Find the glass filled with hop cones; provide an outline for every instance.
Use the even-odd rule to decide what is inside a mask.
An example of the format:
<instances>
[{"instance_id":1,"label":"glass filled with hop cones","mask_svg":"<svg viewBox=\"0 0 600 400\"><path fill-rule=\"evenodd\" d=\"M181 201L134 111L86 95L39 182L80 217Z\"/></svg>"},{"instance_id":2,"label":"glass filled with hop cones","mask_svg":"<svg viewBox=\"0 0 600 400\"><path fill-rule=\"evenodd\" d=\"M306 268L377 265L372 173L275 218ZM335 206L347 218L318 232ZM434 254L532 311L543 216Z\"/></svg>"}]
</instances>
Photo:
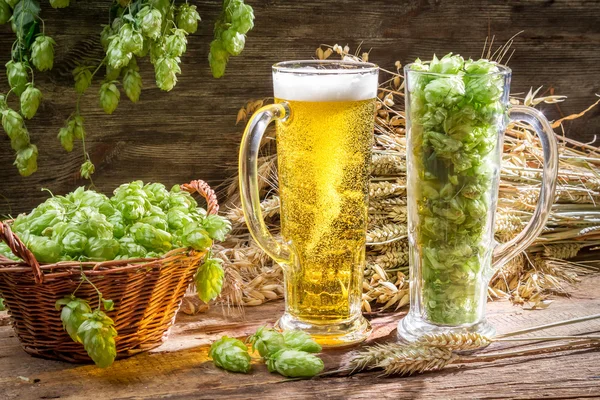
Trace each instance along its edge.
<instances>
[{"instance_id":1,"label":"glass filled with hop cones","mask_svg":"<svg viewBox=\"0 0 600 400\"><path fill-rule=\"evenodd\" d=\"M364 341L372 329L361 313L362 282L364 269L369 187L369 175L378 82L378 68L375 64L346 61L290 61L273 65L273 76L275 104L265 106L252 116L245 131L240 150L239 175L243 209L250 232L256 241L284 270L286 310L277 323L280 329L300 329L309 333L323 346L344 346ZM260 209L257 162L261 140L268 124L274 121L276 126L279 195L281 202L281 238L272 237L266 226Z\"/></svg>"},{"instance_id":2,"label":"glass filled with hop cones","mask_svg":"<svg viewBox=\"0 0 600 400\"><path fill-rule=\"evenodd\" d=\"M455 54L425 63L418 61L405 67L406 90L408 227L410 251L410 312L398 325L398 335L402 340L413 341L425 334L469 332L493 335L495 330L485 319L488 283L494 271L533 242L545 225L553 202L558 165L558 153L555 135L548 121L539 111L527 106L509 104L511 70L505 66L486 60L465 60ZM539 200L526 228L509 242L500 244L493 239L504 132L509 122L530 125L536 131L542 146L543 175Z\"/></svg>"}]
</instances>

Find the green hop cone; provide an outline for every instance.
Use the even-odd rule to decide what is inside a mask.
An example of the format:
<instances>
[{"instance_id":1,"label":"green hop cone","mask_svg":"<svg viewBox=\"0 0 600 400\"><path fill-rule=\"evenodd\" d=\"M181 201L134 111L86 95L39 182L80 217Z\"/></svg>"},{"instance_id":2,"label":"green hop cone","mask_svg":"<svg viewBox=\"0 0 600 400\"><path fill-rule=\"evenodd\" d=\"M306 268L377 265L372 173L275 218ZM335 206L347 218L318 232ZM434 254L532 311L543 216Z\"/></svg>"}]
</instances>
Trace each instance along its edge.
<instances>
[{"instance_id":1,"label":"green hop cone","mask_svg":"<svg viewBox=\"0 0 600 400\"><path fill-rule=\"evenodd\" d=\"M81 165L80 172L81 176L85 179L90 179L91 175L93 175L95 171L95 167L93 163L89 160L87 160Z\"/></svg>"},{"instance_id":2,"label":"green hop cone","mask_svg":"<svg viewBox=\"0 0 600 400\"><path fill-rule=\"evenodd\" d=\"M231 230L232 226L230 221L223 217L216 215L207 215L203 221L202 220L202 225L212 239L220 241L224 241L227 235Z\"/></svg>"},{"instance_id":3,"label":"green hop cone","mask_svg":"<svg viewBox=\"0 0 600 400\"><path fill-rule=\"evenodd\" d=\"M85 314L86 320L82 322L76 334L80 337L85 349L90 357L98 367L103 368L109 367L113 363L116 356L116 348L115 339L117 332L114 326L114 321L103 312L98 309L92 313Z\"/></svg>"},{"instance_id":4,"label":"green hop cone","mask_svg":"<svg viewBox=\"0 0 600 400\"><path fill-rule=\"evenodd\" d=\"M172 35L167 36L165 40L165 50L167 54L171 57L179 57L183 55L186 51L187 45L187 40L186 35L184 30L180 29L174 29Z\"/></svg>"},{"instance_id":5,"label":"green hop cone","mask_svg":"<svg viewBox=\"0 0 600 400\"><path fill-rule=\"evenodd\" d=\"M317 342L313 340L309 333L299 330L289 330L283 332L283 336L285 343L286 348L303 351L311 353L318 353L322 351L322 347Z\"/></svg>"},{"instance_id":6,"label":"green hop cone","mask_svg":"<svg viewBox=\"0 0 600 400\"><path fill-rule=\"evenodd\" d=\"M120 246L118 241L113 238L106 238L90 237L87 242L84 252L85 256L90 260L95 261L104 261L113 260L119 252Z\"/></svg>"},{"instance_id":7,"label":"green hop cone","mask_svg":"<svg viewBox=\"0 0 600 400\"><path fill-rule=\"evenodd\" d=\"M70 2L70 0L51 0L49 1L51 6L56 9L61 8L65 8L69 6Z\"/></svg>"},{"instance_id":8,"label":"green hop cone","mask_svg":"<svg viewBox=\"0 0 600 400\"><path fill-rule=\"evenodd\" d=\"M241 34L245 34L254 27L254 13L252 7L249 5L243 4L236 8L232 15L232 28Z\"/></svg>"},{"instance_id":9,"label":"green hop cone","mask_svg":"<svg viewBox=\"0 0 600 400\"><path fill-rule=\"evenodd\" d=\"M77 93L83 94L91 84L92 78L92 74L89 67L83 66L78 66L73 70L73 74L75 82L75 88Z\"/></svg>"},{"instance_id":10,"label":"green hop cone","mask_svg":"<svg viewBox=\"0 0 600 400\"><path fill-rule=\"evenodd\" d=\"M232 372L239 372L248 373L251 368L251 358L248 352L247 346L240 340L224 336L212 344L209 353L209 357L212 358L213 362L216 366Z\"/></svg>"},{"instance_id":11,"label":"green hop cone","mask_svg":"<svg viewBox=\"0 0 600 400\"><path fill-rule=\"evenodd\" d=\"M159 10L148 7L150 6L145 6L137 13L136 18L137 25L141 27L143 35L151 39L157 39L161 35L162 15Z\"/></svg>"},{"instance_id":12,"label":"green hop cone","mask_svg":"<svg viewBox=\"0 0 600 400\"><path fill-rule=\"evenodd\" d=\"M114 37L110 42L108 46L107 53L108 65L114 69L119 69L124 67L128 65L133 55L130 51L126 51L124 43L120 37Z\"/></svg>"},{"instance_id":13,"label":"green hop cone","mask_svg":"<svg viewBox=\"0 0 600 400\"><path fill-rule=\"evenodd\" d=\"M144 39L141 32L137 30L129 23L122 26L119 32L119 36L120 42L122 47L125 52L133 53L137 55L142 52Z\"/></svg>"},{"instance_id":14,"label":"green hop cone","mask_svg":"<svg viewBox=\"0 0 600 400\"><path fill-rule=\"evenodd\" d=\"M209 234L202 225L195 223L189 223L184 226L181 234L181 238L184 245L199 251L205 250L212 245L212 241Z\"/></svg>"},{"instance_id":15,"label":"green hop cone","mask_svg":"<svg viewBox=\"0 0 600 400\"><path fill-rule=\"evenodd\" d=\"M132 102L136 103L139 99L141 93L142 87L142 83L141 76L137 70L128 68L123 78L123 87L127 96Z\"/></svg>"},{"instance_id":16,"label":"green hop cone","mask_svg":"<svg viewBox=\"0 0 600 400\"><path fill-rule=\"evenodd\" d=\"M28 235L24 242L29 250L30 250L39 262L44 263L54 263L60 260L63 250L62 246L56 240L43 236Z\"/></svg>"},{"instance_id":17,"label":"green hop cone","mask_svg":"<svg viewBox=\"0 0 600 400\"><path fill-rule=\"evenodd\" d=\"M252 345L253 351L258 351L262 358L266 358L271 357L281 350L285 348L284 336L279 332L273 329L269 329L263 326L258 329L255 334L249 337L248 340Z\"/></svg>"},{"instance_id":18,"label":"green hop cone","mask_svg":"<svg viewBox=\"0 0 600 400\"><path fill-rule=\"evenodd\" d=\"M134 238L136 243L141 245L149 250L161 253L168 251L172 248L172 235L168 232L145 223L138 222L131 226L130 231Z\"/></svg>"},{"instance_id":19,"label":"green hop cone","mask_svg":"<svg viewBox=\"0 0 600 400\"><path fill-rule=\"evenodd\" d=\"M14 92L19 96L23 93L29 80L28 79L27 66L22 62L15 62L11 60L6 65L7 76L9 85Z\"/></svg>"},{"instance_id":20,"label":"green hop cone","mask_svg":"<svg viewBox=\"0 0 600 400\"><path fill-rule=\"evenodd\" d=\"M196 32L198 27L198 23L201 19L199 14L196 9L196 6L185 3L180 6L177 15L176 19L176 23L178 28L184 30L188 34L192 34Z\"/></svg>"},{"instance_id":21,"label":"green hop cone","mask_svg":"<svg viewBox=\"0 0 600 400\"><path fill-rule=\"evenodd\" d=\"M238 32L231 28L223 32L222 37L222 42L225 48L231 55L235 56L239 55L243 51L245 44L245 35Z\"/></svg>"},{"instance_id":22,"label":"green hop cone","mask_svg":"<svg viewBox=\"0 0 600 400\"><path fill-rule=\"evenodd\" d=\"M40 71L44 71L52 69L54 61L54 46L56 43L51 37L44 35L38 35L35 40L31 46L31 59L34 66Z\"/></svg>"},{"instance_id":23,"label":"green hop cone","mask_svg":"<svg viewBox=\"0 0 600 400\"><path fill-rule=\"evenodd\" d=\"M30 119L34 117L37 111L40 104L42 98L42 94L40 90L36 88L31 84L28 84L27 87L20 97L21 111L22 114L25 118Z\"/></svg>"},{"instance_id":24,"label":"green hop cone","mask_svg":"<svg viewBox=\"0 0 600 400\"><path fill-rule=\"evenodd\" d=\"M55 303L56 310L61 310L61 320L63 325L63 329L67 332L73 341L81 343L81 339L78 335L77 332L82 323L88 319L84 315L92 313L92 311L87 301L83 299L77 298L73 295L71 295L59 300Z\"/></svg>"},{"instance_id":25,"label":"green hop cone","mask_svg":"<svg viewBox=\"0 0 600 400\"><path fill-rule=\"evenodd\" d=\"M229 57L229 52L225 48L221 40L213 40L210 46L210 50L208 58L209 59L209 63L213 77L218 78L222 77L224 75L227 64Z\"/></svg>"},{"instance_id":26,"label":"green hop cone","mask_svg":"<svg viewBox=\"0 0 600 400\"><path fill-rule=\"evenodd\" d=\"M163 57L158 59L155 65L155 73L156 83L158 87L162 90L169 91L173 89L177 82L177 74L181 74L181 69L179 65L179 58Z\"/></svg>"},{"instance_id":27,"label":"green hop cone","mask_svg":"<svg viewBox=\"0 0 600 400\"><path fill-rule=\"evenodd\" d=\"M85 137L84 120L83 116L77 115L72 120L72 126L73 136L78 139L81 140Z\"/></svg>"},{"instance_id":28,"label":"green hop cone","mask_svg":"<svg viewBox=\"0 0 600 400\"><path fill-rule=\"evenodd\" d=\"M59 132L57 138L58 138L61 144L61 145L67 152L71 152L73 150L74 142L74 135L72 129L71 131L68 127L64 127L59 130Z\"/></svg>"},{"instance_id":29,"label":"green hop cone","mask_svg":"<svg viewBox=\"0 0 600 400\"><path fill-rule=\"evenodd\" d=\"M209 258L200 266L194 278L199 298L206 303L216 298L221 292L223 284L224 275L224 271L222 267L222 260Z\"/></svg>"},{"instance_id":30,"label":"green hop cone","mask_svg":"<svg viewBox=\"0 0 600 400\"><path fill-rule=\"evenodd\" d=\"M101 85L100 91L100 103L105 113L112 114L117 107L120 99L120 92L117 87L113 82L106 82Z\"/></svg>"},{"instance_id":31,"label":"green hop cone","mask_svg":"<svg viewBox=\"0 0 600 400\"><path fill-rule=\"evenodd\" d=\"M2 113L2 124L3 128L11 140L11 147L16 151L26 148L30 143L29 135L22 116L14 110L6 109Z\"/></svg>"},{"instance_id":32,"label":"green hop cone","mask_svg":"<svg viewBox=\"0 0 600 400\"><path fill-rule=\"evenodd\" d=\"M6 2L5 0L0 0L0 24L4 24L8 22L12 16L12 11L10 7Z\"/></svg>"},{"instance_id":33,"label":"green hop cone","mask_svg":"<svg viewBox=\"0 0 600 400\"><path fill-rule=\"evenodd\" d=\"M111 25L103 25L103 28L101 32L100 38L101 44L105 52L106 52L111 39L110 39L114 34Z\"/></svg>"},{"instance_id":34,"label":"green hop cone","mask_svg":"<svg viewBox=\"0 0 600 400\"><path fill-rule=\"evenodd\" d=\"M324 368L324 363L320 358L312 354L302 351L290 349L286 349L280 351L267 360L267 366L270 372L276 371L283 376L293 378L308 377L312 377L321 372Z\"/></svg>"}]
</instances>

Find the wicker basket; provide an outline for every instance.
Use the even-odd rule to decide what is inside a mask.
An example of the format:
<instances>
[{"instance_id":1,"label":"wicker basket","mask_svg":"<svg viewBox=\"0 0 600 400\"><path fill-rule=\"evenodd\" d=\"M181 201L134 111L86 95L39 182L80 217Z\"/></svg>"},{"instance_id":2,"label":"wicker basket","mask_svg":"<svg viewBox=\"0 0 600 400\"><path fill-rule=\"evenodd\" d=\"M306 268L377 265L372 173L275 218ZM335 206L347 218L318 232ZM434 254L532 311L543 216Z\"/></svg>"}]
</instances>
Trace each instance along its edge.
<instances>
[{"instance_id":1,"label":"wicker basket","mask_svg":"<svg viewBox=\"0 0 600 400\"><path fill-rule=\"evenodd\" d=\"M73 292L80 285L82 268L88 279L96 285L105 298L114 300L114 310L107 313L114 321L118 334L116 341L117 358L122 358L157 347L166 339L187 288L206 252L202 252L186 249L176 249L157 259L135 259L100 262L64 262L40 265L33 255L11 230L9 222L1 222L0 227L0 238L6 242L16 256L24 260L18 263L0 256L0 290L12 318L12 324L24 350L33 356L79 363L91 361L82 345L73 341L63 329L59 311L55 310L55 302ZM214 191L204 181L195 181L180 187L190 193L197 193L206 199L208 213L214 214L218 213L218 205ZM88 300L92 306L98 301L98 294L91 285L83 283L77 291L77 297Z\"/></svg>"}]
</instances>

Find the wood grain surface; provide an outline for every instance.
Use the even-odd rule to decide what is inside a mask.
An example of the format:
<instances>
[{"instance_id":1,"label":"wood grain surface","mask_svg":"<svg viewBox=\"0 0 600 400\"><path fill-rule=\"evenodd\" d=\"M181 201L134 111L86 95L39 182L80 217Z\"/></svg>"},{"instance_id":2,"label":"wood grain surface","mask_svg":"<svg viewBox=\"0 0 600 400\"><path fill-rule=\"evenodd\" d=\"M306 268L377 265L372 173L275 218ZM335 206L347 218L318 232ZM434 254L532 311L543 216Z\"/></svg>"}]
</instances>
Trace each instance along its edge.
<instances>
[{"instance_id":1,"label":"wood grain surface","mask_svg":"<svg viewBox=\"0 0 600 400\"><path fill-rule=\"evenodd\" d=\"M34 358L22 351L10 326L1 323L8 319L0 313L0 398L5 399L211 399L292 399L313 398L336 399L391 399L414 398L432 399L595 398L600 397L600 350L594 349L508 358L490 363L451 365L441 371L402 378L381 378L378 372L363 373L350 377L331 377L304 381L284 382L281 376L269 373L264 364L256 362L250 375L234 374L216 368L207 356L210 343L223 335L244 338L264 324L272 324L283 311L282 301L246 309L245 318L224 315L220 307L214 306L208 313L191 316L180 315L167 343L151 352L115 362L113 366L104 370L88 365L76 365ZM593 314L600 313L600 275L588 277L572 291L572 298L559 298L545 310L528 311L507 302L488 303L488 317L501 333ZM369 315L374 331L369 343L394 340L396 324L405 312ZM559 327L525 335L573 335L600 331L600 320L591 320L574 325ZM354 348L321 353L327 370L338 369ZM482 352L496 352L507 349L522 349L526 346L541 346L518 342L493 344Z\"/></svg>"},{"instance_id":2,"label":"wood grain surface","mask_svg":"<svg viewBox=\"0 0 600 400\"><path fill-rule=\"evenodd\" d=\"M235 125L236 111L247 99L271 96L270 65L281 60L312 58L319 43L348 44L354 50L361 42L363 50L371 50L370 60L391 69L396 59L405 62L451 51L479 58L486 35L496 35L496 44L523 30L513 46L516 51L510 63L514 71L513 92L523 92L544 84L544 89L569 96L569 100L560 106L546 105L541 108L551 118L580 111L595 101L600 85L600 2L573 0L527 1L307 0L247 0L255 9L256 27L249 35L243 56L232 58L225 77L219 81L211 77L207 61L213 23L220 10L220 0L190 0L198 6L203 19L199 31L190 38L178 85L171 93L163 93L154 85L152 68L147 62L141 65L144 87L140 102L132 105L123 94L118 110L111 116L104 115L98 104L97 93L100 77L82 101L82 112L86 120L88 150L97 169L94 180L97 189L109 193L120 183L138 179L161 182L171 185L201 178L217 184L230 175L236 163L238 142L243 128ZM57 42L55 69L47 73L37 73L35 79L45 95L38 116L28 124L33 143L39 146L39 172L28 178L21 178L12 164L15 158L6 135L0 133L0 215L16 214L30 209L48 196L40 188L47 188L57 194L64 194L87 182L78 177L83 155L79 143L71 154L62 150L56 136L65 119L74 111L75 96L70 72L77 62L98 60L102 55L98 37L111 0L79 0L67 9L53 10L44 1L42 15L48 32ZM567 124L567 135L589 142L598 131L600 113L597 109L582 120ZM0 64L7 61L14 36L8 25L0 26ZM0 91L6 91L7 82L1 78Z\"/></svg>"}]
</instances>

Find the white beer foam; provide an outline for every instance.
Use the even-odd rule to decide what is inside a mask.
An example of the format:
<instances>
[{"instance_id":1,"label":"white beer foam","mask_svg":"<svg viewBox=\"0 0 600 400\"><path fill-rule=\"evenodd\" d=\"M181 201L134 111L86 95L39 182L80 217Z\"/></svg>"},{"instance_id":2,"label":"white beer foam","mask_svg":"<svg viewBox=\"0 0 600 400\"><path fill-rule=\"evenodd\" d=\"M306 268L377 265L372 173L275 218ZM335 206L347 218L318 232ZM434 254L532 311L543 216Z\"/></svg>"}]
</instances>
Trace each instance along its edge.
<instances>
[{"instance_id":1,"label":"white beer foam","mask_svg":"<svg viewBox=\"0 0 600 400\"><path fill-rule=\"evenodd\" d=\"M359 73L355 70L341 69L332 69L322 74L309 74L310 68L300 68L301 73L285 72L273 72L274 90L274 96L279 99L295 101L313 101L317 102L332 101L355 101L371 99L377 97L378 79L378 74L370 72Z\"/></svg>"}]
</instances>

